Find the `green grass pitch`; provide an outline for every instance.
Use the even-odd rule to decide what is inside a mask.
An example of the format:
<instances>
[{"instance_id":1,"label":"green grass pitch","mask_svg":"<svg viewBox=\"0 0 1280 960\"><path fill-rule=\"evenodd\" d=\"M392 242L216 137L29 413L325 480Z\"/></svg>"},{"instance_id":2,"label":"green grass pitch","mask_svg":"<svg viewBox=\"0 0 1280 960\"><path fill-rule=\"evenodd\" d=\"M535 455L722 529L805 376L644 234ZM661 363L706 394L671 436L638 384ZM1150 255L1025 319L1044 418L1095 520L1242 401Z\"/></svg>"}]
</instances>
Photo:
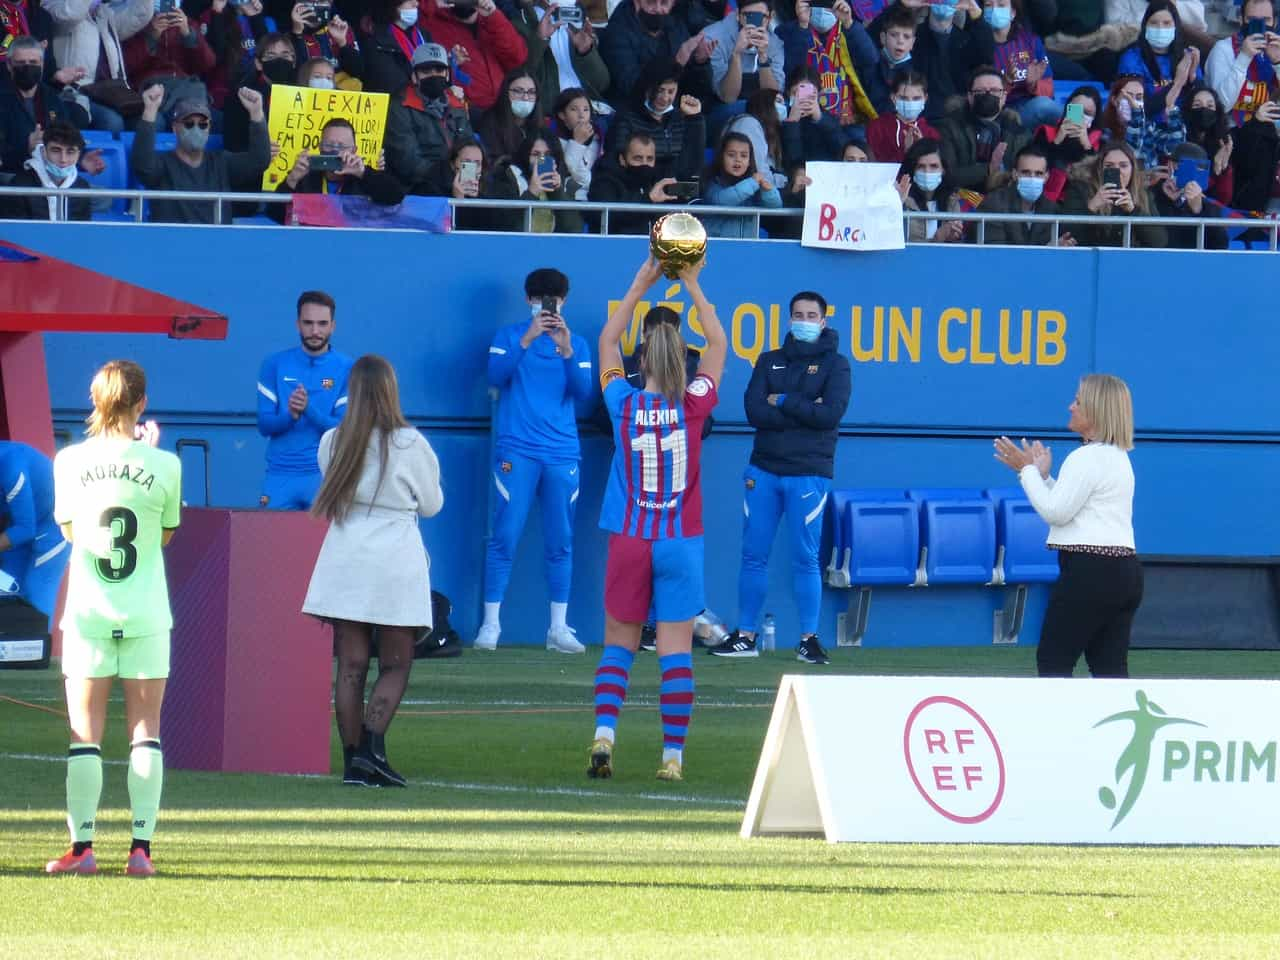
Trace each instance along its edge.
<instances>
[{"instance_id":1,"label":"green grass pitch","mask_svg":"<svg viewBox=\"0 0 1280 960\"><path fill-rule=\"evenodd\" d=\"M655 781L660 749L655 658L641 654L620 726L616 777L602 784L585 779L595 652L577 658L521 649L416 665L406 704L387 737L391 759L412 781L403 791L343 788L336 779L168 772L154 859L162 875L143 882L122 877L128 829L121 703L115 698L103 755L109 759L96 851L104 872L93 878L43 876L42 866L67 847L62 806L66 739L55 672L0 672L0 957L5 958L417 958L826 958L1264 958L1280 956L1280 861L1271 849L868 845L833 845L806 839L739 840L737 834L779 676L804 668L785 655L725 663L696 653L698 693L682 785ZM1034 651L1019 649L836 650L832 672L1030 676ZM1136 676L1269 677L1280 673L1275 654L1139 652L1132 657Z\"/></svg>"}]
</instances>

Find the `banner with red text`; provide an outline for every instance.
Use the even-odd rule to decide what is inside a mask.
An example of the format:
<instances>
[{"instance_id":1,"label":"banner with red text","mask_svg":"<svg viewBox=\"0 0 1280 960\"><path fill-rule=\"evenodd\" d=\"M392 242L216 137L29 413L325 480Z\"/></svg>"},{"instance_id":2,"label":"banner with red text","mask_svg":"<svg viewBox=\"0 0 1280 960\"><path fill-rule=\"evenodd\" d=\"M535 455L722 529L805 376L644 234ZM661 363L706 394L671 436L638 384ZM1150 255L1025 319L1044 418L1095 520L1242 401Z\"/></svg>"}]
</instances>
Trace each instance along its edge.
<instances>
[{"instance_id":1,"label":"banner with red text","mask_svg":"<svg viewBox=\"0 0 1280 960\"><path fill-rule=\"evenodd\" d=\"M805 246L851 251L899 250L905 247L902 200L895 185L899 168L897 164L826 162L806 163L805 172L812 182L805 190L805 210L801 242Z\"/></svg>"}]
</instances>

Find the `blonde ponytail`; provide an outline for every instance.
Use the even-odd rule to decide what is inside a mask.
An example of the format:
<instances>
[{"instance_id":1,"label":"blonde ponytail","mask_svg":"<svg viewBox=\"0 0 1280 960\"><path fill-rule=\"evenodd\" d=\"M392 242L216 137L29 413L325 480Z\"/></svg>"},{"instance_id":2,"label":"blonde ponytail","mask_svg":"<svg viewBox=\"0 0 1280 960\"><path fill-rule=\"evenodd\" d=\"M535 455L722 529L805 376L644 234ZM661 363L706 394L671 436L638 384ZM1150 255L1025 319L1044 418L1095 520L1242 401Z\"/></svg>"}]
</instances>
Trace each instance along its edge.
<instances>
[{"instance_id":1,"label":"blonde ponytail","mask_svg":"<svg viewBox=\"0 0 1280 960\"><path fill-rule=\"evenodd\" d=\"M91 384L90 391L94 409L87 419L87 436L94 437L110 433L131 434L136 420L134 410L146 395L146 376L141 366L129 360L115 360L107 363L97 372Z\"/></svg>"},{"instance_id":2,"label":"blonde ponytail","mask_svg":"<svg viewBox=\"0 0 1280 960\"><path fill-rule=\"evenodd\" d=\"M686 344L678 328L666 323L659 323L646 331L641 365L647 377L654 381L658 391L675 407L681 407L686 387Z\"/></svg>"}]
</instances>

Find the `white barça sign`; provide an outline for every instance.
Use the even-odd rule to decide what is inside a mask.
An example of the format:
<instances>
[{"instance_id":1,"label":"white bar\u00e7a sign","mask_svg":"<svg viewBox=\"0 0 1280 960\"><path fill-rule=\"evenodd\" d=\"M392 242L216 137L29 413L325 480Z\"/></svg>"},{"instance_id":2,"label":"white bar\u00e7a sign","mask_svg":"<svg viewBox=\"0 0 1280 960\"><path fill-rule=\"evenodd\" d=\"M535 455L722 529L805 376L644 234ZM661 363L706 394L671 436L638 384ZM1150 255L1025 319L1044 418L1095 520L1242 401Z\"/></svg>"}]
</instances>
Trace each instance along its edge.
<instances>
[{"instance_id":1,"label":"white bar\u00e7a sign","mask_svg":"<svg viewBox=\"0 0 1280 960\"><path fill-rule=\"evenodd\" d=\"M821 835L830 841L1072 843L1280 844L1277 741L1280 737L1280 681L1086 680L785 676L782 681L741 830L743 838L771 834Z\"/></svg>"},{"instance_id":2,"label":"white bar\u00e7a sign","mask_svg":"<svg viewBox=\"0 0 1280 960\"><path fill-rule=\"evenodd\" d=\"M904 249L903 206L895 185L899 167L894 164L826 162L807 163L805 169L812 182L805 190L805 209L801 242L805 246L845 250L885 250Z\"/></svg>"}]
</instances>

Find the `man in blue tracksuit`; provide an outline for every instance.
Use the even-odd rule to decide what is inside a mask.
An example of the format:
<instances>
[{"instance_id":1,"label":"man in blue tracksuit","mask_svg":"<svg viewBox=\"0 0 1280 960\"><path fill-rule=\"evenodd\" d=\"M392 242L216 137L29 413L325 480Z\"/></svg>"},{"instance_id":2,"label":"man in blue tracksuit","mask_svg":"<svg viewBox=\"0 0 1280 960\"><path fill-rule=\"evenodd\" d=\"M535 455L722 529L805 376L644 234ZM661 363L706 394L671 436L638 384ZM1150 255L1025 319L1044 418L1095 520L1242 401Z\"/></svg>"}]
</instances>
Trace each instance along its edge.
<instances>
[{"instance_id":1,"label":"man in blue tracksuit","mask_svg":"<svg viewBox=\"0 0 1280 960\"><path fill-rule=\"evenodd\" d=\"M757 657L756 635L767 590L767 565L779 519L785 515L790 534L793 587L799 615L801 636L796 648L798 660L818 665L830 662L817 637L822 581L818 559L823 513L831 483L838 428L850 399L851 377L849 360L839 352L838 333L826 326L827 303L821 295L806 290L792 297L789 333L781 349L763 353L757 360L743 401L747 418L756 431L751 458L745 473L743 555L739 581L739 628L711 653L731 657Z\"/></svg>"},{"instance_id":2,"label":"man in blue tracksuit","mask_svg":"<svg viewBox=\"0 0 1280 960\"><path fill-rule=\"evenodd\" d=\"M28 444L6 441L0 443L0 488L3 492L7 521L0 539L0 570L15 580L18 594L47 616L52 617L62 577L70 556L70 550L53 518L54 489L52 460Z\"/></svg>"},{"instance_id":3,"label":"man in blue tracksuit","mask_svg":"<svg viewBox=\"0 0 1280 960\"><path fill-rule=\"evenodd\" d=\"M269 356L262 365L257 385L258 398L257 421L259 432L268 438L267 469L259 503L261 507L282 510L305 510L310 508L322 480L317 459L319 442L324 432L339 425L347 406L347 382L353 360L331 349L330 340L335 328L335 301L323 291L306 291L298 298L297 323L301 346Z\"/></svg>"},{"instance_id":4,"label":"man in blue tracksuit","mask_svg":"<svg viewBox=\"0 0 1280 960\"><path fill-rule=\"evenodd\" d=\"M524 286L533 320L499 328L489 349L488 380L498 394L493 478L496 492L492 533L486 544L484 621L475 639L475 649L494 650L500 635L500 606L508 585L513 559L528 512L536 497L540 506L550 602L550 626L546 636L546 649L567 653L585 652L565 620L572 573L573 522L578 495L580 451L575 404L592 396L594 388L591 357L586 340L571 333L561 314L569 291L569 279L558 270L543 268L529 273Z\"/></svg>"}]
</instances>

